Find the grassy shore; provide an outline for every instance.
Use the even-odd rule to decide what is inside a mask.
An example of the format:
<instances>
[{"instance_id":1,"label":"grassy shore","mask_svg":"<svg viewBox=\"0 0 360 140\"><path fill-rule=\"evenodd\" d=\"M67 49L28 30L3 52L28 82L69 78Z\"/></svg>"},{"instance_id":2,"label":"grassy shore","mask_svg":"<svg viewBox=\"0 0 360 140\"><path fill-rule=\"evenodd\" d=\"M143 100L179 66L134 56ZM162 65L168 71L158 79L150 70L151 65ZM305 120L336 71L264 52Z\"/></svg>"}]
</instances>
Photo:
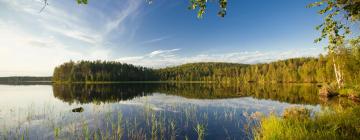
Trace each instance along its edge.
<instances>
[{"instance_id":1,"label":"grassy shore","mask_svg":"<svg viewBox=\"0 0 360 140\"><path fill-rule=\"evenodd\" d=\"M311 116L308 110L303 108L290 108L286 110L282 116L271 115L267 117L261 118L261 125L255 129L256 132L254 138L260 140L267 140L290 139L294 140L311 139L356 139L360 138L360 105L353 106L355 107L344 108L340 106L332 109L325 109Z\"/></svg>"},{"instance_id":2,"label":"grassy shore","mask_svg":"<svg viewBox=\"0 0 360 140\"><path fill-rule=\"evenodd\" d=\"M91 81L75 82L71 82L57 81L53 81L53 83L58 84L119 84L126 83L124 84L129 83L218 83L215 81Z\"/></svg>"}]
</instances>

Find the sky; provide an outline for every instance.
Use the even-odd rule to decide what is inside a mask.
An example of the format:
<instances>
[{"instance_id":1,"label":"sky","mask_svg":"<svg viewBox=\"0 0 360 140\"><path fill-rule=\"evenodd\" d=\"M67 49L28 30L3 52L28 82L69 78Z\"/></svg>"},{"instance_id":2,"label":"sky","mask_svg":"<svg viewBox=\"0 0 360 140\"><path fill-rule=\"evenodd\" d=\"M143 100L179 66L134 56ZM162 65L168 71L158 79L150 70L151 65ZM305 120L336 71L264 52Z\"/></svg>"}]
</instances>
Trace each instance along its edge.
<instances>
[{"instance_id":1,"label":"sky","mask_svg":"<svg viewBox=\"0 0 360 140\"><path fill-rule=\"evenodd\" d=\"M310 56L317 56L324 52L323 43L314 44L313 40L319 36L319 32L314 27L321 23L323 18L315 12L319 9L305 8L312 0L228 0L227 15L223 18L217 16L218 6L216 2L209 3L207 11L202 19L196 18L196 11L188 10L189 0L155 0L150 4L144 0L89 0L89 5L78 5L75 0L48 0L49 5L41 11L44 6L42 0L0 0L0 76L50 76L56 66L71 60L101 60L116 61L155 68L173 66L193 62L222 62L245 63L249 64L266 62L295 57Z\"/></svg>"}]
</instances>

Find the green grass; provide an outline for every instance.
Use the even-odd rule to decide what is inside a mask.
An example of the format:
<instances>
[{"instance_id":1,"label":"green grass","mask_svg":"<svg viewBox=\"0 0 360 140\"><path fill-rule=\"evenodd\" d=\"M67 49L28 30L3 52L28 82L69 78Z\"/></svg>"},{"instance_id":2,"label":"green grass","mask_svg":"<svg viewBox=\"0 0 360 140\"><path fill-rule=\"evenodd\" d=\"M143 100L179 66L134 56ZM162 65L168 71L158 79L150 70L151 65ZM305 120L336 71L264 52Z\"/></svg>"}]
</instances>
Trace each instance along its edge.
<instances>
[{"instance_id":1,"label":"green grass","mask_svg":"<svg viewBox=\"0 0 360 140\"><path fill-rule=\"evenodd\" d=\"M345 109L340 107L333 109L326 109L318 113L316 113L314 117L310 117L309 111L300 111L304 109L299 109L293 108L288 111L292 115L288 115L285 117L280 117L273 114L267 117L261 119L261 125L257 128L255 128L255 139L262 140L267 140L290 139L294 140L311 139L356 139L360 138L360 106L356 106L354 107Z\"/></svg>"},{"instance_id":2,"label":"green grass","mask_svg":"<svg viewBox=\"0 0 360 140\"><path fill-rule=\"evenodd\" d=\"M360 99L360 87L358 86L347 86L347 87L340 89L339 92L340 96L347 97L354 99L356 99L354 98Z\"/></svg>"}]
</instances>

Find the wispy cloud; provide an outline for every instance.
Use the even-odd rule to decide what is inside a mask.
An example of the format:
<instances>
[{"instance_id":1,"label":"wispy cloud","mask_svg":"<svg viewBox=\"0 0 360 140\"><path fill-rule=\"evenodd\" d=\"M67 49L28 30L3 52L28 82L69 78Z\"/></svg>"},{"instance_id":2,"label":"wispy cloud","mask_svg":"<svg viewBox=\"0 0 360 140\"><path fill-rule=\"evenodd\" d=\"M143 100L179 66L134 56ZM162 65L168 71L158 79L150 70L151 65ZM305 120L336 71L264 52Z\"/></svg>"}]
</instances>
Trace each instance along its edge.
<instances>
[{"instance_id":1,"label":"wispy cloud","mask_svg":"<svg viewBox=\"0 0 360 140\"><path fill-rule=\"evenodd\" d=\"M142 56L122 57L115 60L128 63L139 65L157 68L162 67L178 65L186 63L201 62L222 62L243 63L248 64L261 63L290 58L297 57L307 57L309 56L314 57L325 52L321 49L315 48L309 49L303 49L280 51L270 51L238 52L225 53L207 54L199 54L191 56L182 56L177 53L181 49L160 50L156 50Z\"/></svg>"},{"instance_id":2,"label":"wispy cloud","mask_svg":"<svg viewBox=\"0 0 360 140\"><path fill-rule=\"evenodd\" d=\"M78 6L72 1L49 1L50 5L46 7L46 9L40 13L39 12L43 5L42 0L0 0L0 45L0 71L12 72L14 73L9 75L51 75L54 67L66 61L73 60L93 60L97 59L110 60L113 53L112 46L121 46L121 42L127 39L124 35L134 32L129 26L135 25L134 20L140 17L139 13L141 12L140 6L143 1L126 0L118 2L111 1L110 5L118 4L118 9L103 9L97 5ZM102 4L107 4L104 2L98 2ZM121 40L117 38L125 38Z\"/></svg>"},{"instance_id":3,"label":"wispy cloud","mask_svg":"<svg viewBox=\"0 0 360 140\"><path fill-rule=\"evenodd\" d=\"M106 34L110 33L115 30L119 29L120 27L124 28L124 26L122 26L126 19L131 15L135 16L134 15L138 14L139 11L136 10L138 10L141 3L141 1L135 0L130 0L129 2L128 0L123 9L119 9L119 10L116 14L115 18L114 18L105 24L105 30L104 34Z\"/></svg>"},{"instance_id":4,"label":"wispy cloud","mask_svg":"<svg viewBox=\"0 0 360 140\"><path fill-rule=\"evenodd\" d=\"M114 60L117 61L124 62L133 64L138 65L154 67L156 67L160 65L168 65L174 62L177 57L176 52L180 50L179 48L175 48L177 49L163 50L156 50L142 56L138 56L122 57Z\"/></svg>"},{"instance_id":5,"label":"wispy cloud","mask_svg":"<svg viewBox=\"0 0 360 140\"><path fill-rule=\"evenodd\" d=\"M160 42L167 39L172 38L169 36L164 36L162 37L156 38L144 41L139 43L139 45L151 44L152 43Z\"/></svg>"},{"instance_id":6,"label":"wispy cloud","mask_svg":"<svg viewBox=\"0 0 360 140\"><path fill-rule=\"evenodd\" d=\"M157 56L166 58L173 57L175 56L174 52L181 50L177 48L178 49L164 50L157 50L152 52L147 56L151 57L155 57Z\"/></svg>"},{"instance_id":7,"label":"wispy cloud","mask_svg":"<svg viewBox=\"0 0 360 140\"><path fill-rule=\"evenodd\" d=\"M124 34L128 32L126 31L132 28L126 28L126 22L136 19L139 15L142 1L127 0L119 2L112 2L111 5L122 3L119 8L108 13L102 11L106 9L92 8L90 5L85 7L77 6L74 7L75 3L73 2L62 2L50 1L50 5L46 7L46 9L40 13L39 12L43 5L43 1L23 0L16 1L10 0L2 0L0 3L6 5L10 9L14 9L18 14L27 15L25 16L17 16L23 18L22 21L34 21L32 26L38 26L42 28L42 32L52 33L56 33L66 37L71 38L80 42L87 43L100 46L110 34L116 31L117 36L119 33Z\"/></svg>"}]
</instances>

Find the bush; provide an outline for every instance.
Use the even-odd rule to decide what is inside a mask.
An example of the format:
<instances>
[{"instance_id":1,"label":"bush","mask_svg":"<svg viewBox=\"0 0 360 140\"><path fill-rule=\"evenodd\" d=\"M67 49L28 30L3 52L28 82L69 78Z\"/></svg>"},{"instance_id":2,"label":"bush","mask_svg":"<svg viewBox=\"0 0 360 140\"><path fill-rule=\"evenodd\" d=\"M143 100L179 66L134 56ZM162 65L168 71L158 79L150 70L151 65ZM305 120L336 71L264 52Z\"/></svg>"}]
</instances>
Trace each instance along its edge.
<instances>
[{"instance_id":1,"label":"bush","mask_svg":"<svg viewBox=\"0 0 360 140\"><path fill-rule=\"evenodd\" d=\"M310 116L310 110L304 107L292 107L285 109L282 115L285 119L308 119Z\"/></svg>"}]
</instances>

